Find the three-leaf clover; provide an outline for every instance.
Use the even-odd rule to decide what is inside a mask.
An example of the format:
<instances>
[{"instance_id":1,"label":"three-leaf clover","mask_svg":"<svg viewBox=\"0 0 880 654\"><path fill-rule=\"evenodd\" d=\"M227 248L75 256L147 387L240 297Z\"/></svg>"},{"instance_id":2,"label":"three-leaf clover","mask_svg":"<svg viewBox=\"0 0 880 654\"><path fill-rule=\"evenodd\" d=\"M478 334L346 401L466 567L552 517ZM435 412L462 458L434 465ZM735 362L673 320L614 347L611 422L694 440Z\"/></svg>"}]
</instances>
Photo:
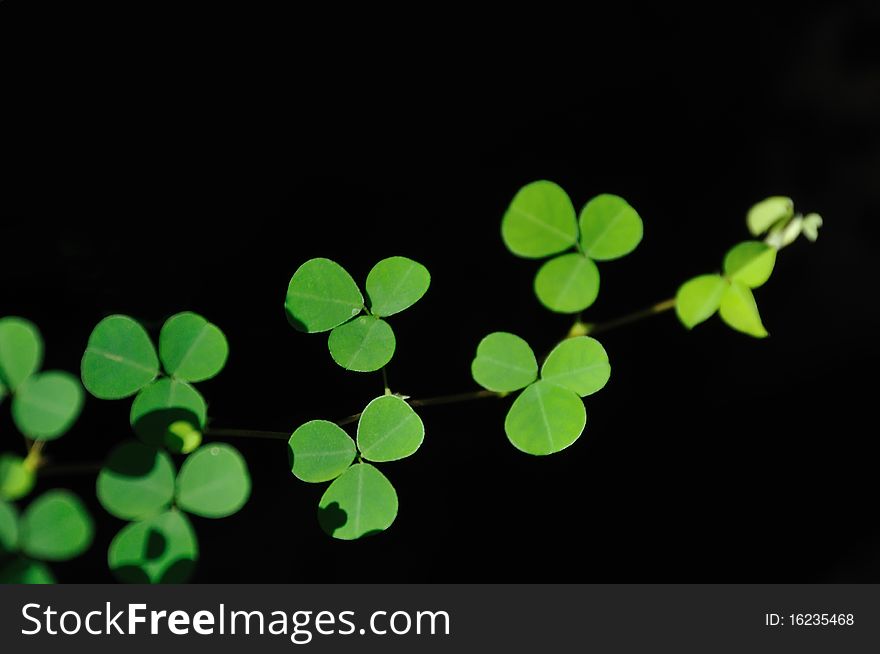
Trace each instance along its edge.
<instances>
[{"instance_id":1,"label":"three-leaf clover","mask_svg":"<svg viewBox=\"0 0 880 654\"><path fill-rule=\"evenodd\" d=\"M67 490L51 490L32 501L20 517L14 505L0 500L0 583L54 583L55 579L45 562L67 561L80 555L90 547L94 534L93 522L86 508L77 496Z\"/></svg>"},{"instance_id":2,"label":"three-leaf clover","mask_svg":"<svg viewBox=\"0 0 880 654\"><path fill-rule=\"evenodd\" d=\"M505 431L510 442L518 449L528 454L545 455L559 452L574 443L583 432L586 422L586 412L581 398L596 392L605 386L610 376L610 366L607 354L602 346L596 339L586 336L567 339L559 343L547 357L540 369L533 351L526 341L512 333L496 332L485 337L479 344L471 369L474 380L489 391L507 393L523 389L510 408L505 421Z\"/></svg>"},{"instance_id":3,"label":"three-leaf clover","mask_svg":"<svg viewBox=\"0 0 880 654\"><path fill-rule=\"evenodd\" d=\"M621 197L610 194L597 195L585 205L578 216L567 193L555 183L541 179L526 185L517 192L503 217L501 230L504 243L513 254L526 258L551 258L542 265L535 278L534 290L541 303L550 310L561 313L577 313L591 306L598 296L600 277L595 261L606 261L619 258L633 251L643 237L643 223L637 212ZM574 252L561 254L572 248Z\"/></svg>"},{"instance_id":4,"label":"three-leaf clover","mask_svg":"<svg viewBox=\"0 0 880 654\"><path fill-rule=\"evenodd\" d=\"M178 473L170 456L162 449L137 441L129 441L118 446L111 452L97 479L97 497L107 511L120 519L132 521L121 529L111 543L108 554L109 567L121 581L136 583L179 583L189 579L198 558L198 540L186 513L208 518L221 518L234 514L244 506L251 493L251 480L244 458L235 448L224 444L211 444L202 446L187 457Z\"/></svg>"},{"instance_id":5,"label":"three-leaf clover","mask_svg":"<svg viewBox=\"0 0 880 654\"><path fill-rule=\"evenodd\" d=\"M190 311L171 316L160 330L158 353L148 333L136 320L124 315L112 315L99 322L90 336L81 367L83 384L90 393L101 399L121 399L137 394L131 408L130 423L138 437L148 444L167 447L175 452L188 453L199 447L207 419L207 406L203 396L190 384L212 378L222 370L228 357L228 343L221 330L201 316ZM160 360L166 375L161 377Z\"/></svg>"},{"instance_id":6,"label":"three-leaf clover","mask_svg":"<svg viewBox=\"0 0 880 654\"><path fill-rule=\"evenodd\" d=\"M398 496L391 482L372 464L403 459L415 453L423 442L425 430L421 419L405 400L395 395L383 395L371 401L359 417L356 442L337 424L323 420L312 420L299 427L289 439L289 452L292 473L301 480L313 483L332 481L319 501L318 519L325 532L337 539L352 540L383 531L393 523L398 511Z\"/></svg>"},{"instance_id":7,"label":"three-leaf clover","mask_svg":"<svg viewBox=\"0 0 880 654\"><path fill-rule=\"evenodd\" d=\"M7 393L12 395L11 410L13 421L23 436L36 441L47 441L57 439L70 429L80 414L84 403L84 394L81 386L74 376L62 371L49 371L39 372L43 359L43 342L39 332L33 324L20 318L8 317L0 320L0 389L0 401Z\"/></svg>"},{"instance_id":8,"label":"three-leaf clover","mask_svg":"<svg viewBox=\"0 0 880 654\"><path fill-rule=\"evenodd\" d=\"M424 266L406 257L396 256L379 261L369 273L366 280L366 302L352 276L337 263L325 258L311 259L300 266L291 278L286 295L285 308L289 322L298 330L309 333L330 331L328 345L331 356L336 363L347 370L362 372L372 372L383 368L393 357L396 345L395 333L385 319L412 306L427 292L430 284L430 274Z\"/></svg>"}]
</instances>

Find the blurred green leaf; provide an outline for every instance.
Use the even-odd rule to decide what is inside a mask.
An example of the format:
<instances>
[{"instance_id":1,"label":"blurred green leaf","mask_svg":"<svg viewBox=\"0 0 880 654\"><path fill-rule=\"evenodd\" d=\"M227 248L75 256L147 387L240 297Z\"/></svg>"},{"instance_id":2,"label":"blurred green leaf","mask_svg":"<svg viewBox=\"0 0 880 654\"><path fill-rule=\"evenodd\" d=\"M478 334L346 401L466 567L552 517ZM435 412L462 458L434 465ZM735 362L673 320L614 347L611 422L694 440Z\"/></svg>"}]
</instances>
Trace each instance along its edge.
<instances>
[{"instance_id":1,"label":"blurred green leaf","mask_svg":"<svg viewBox=\"0 0 880 654\"><path fill-rule=\"evenodd\" d=\"M101 399L120 399L132 395L156 378L159 373L159 363L155 348L148 334L140 324L128 316L112 315L101 321L92 332L81 364L81 373L84 386L93 395Z\"/></svg>"},{"instance_id":2,"label":"blurred green leaf","mask_svg":"<svg viewBox=\"0 0 880 654\"><path fill-rule=\"evenodd\" d=\"M207 406L205 400L197 390L186 382L167 378L163 378L151 383L140 391L132 405L130 413L130 422L135 432L142 441L155 446L166 446L176 451L181 451L171 447L175 437L169 430L175 422L183 421L200 430L204 430L207 419Z\"/></svg>"},{"instance_id":3,"label":"blurred green leaf","mask_svg":"<svg viewBox=\"0 0 880 654\"><path fill-rule=\"evenodd\" d=\"M364 458L376 462L384 462L402 459L414 454L423 442L425 431L422 421L410 405L400 398L392 395L385 395L372 400L363 411L358 423L357 434L357 445Z\"/></svg>"},{"instance_id":4,"label":"blurred green leaf","mask_svg":"<svg viewBox=\"0 0 880 654\"><path fill-rule=\"evenodd\" d=\"M772 273L776 259L777 250L760 241L747 241L738 244L729 250L724 259L724 274L732 281L739 282L751 288L756 288L764 284L769 278Z\"/></svg>"},{"instance_id":5,"label":"blurred green leaf","mask_svg":"<svg viewBox=\"0 0 880 654\"><path fill-rule=\"evenodd\" d=\"M755 300L750 289L740 282L733 282L727 289L722 297L720 305L720 316L726 323L734 329L758 338L762 338L768 335L762 323Z\"/></svg>"},{"instance_id":6,"label":"blurred green leaf","mask_svg":"<svg viewBox=\"0 0 880 654\"><path fill-rule=\"evenodd\" d=\"M505 421L505 430L509 440L518 449L526 453L536 455L545 455L561 451L576 441L583 432L586 422L586 414L582 400L572 391L547 381L542 380L534 383L523 391L511 406Z\"/></svg>"},{"instance_id":7,"label":"blurred green leaf","mask_svg":"<svg viewBox=\"0 0 880 654\"><path fill-rule=\"evenodd\" d=\"M166 372L175 378L191 382L197 382L209 379L217 375L225 365L229 351L226 337L218 327L199 315L191 312L183 312L170 317L162 327L159 340L159 351L161 360Z\"/></svg>"},{"instance_id":8,"label":"blurred green leaf","mask_svg":"<svg viewBox=\"0 0 880 654\"><path fill-rule=\"evenodd\" d=\"M329 349L332 357L337 364L348 370L360 372L372 372L380 369L390 361L395 351L396 341L393 331L389 324L382 319L372 316L361 316L332 329L328 341Z\"/></svg>"},{"instance_id":9,"label":"blurred green leaf","mask_svg":"<svg viewBox=\"0 0 880 654\"><path fill-rule=\"evenodd\" d=\"M159 513L167 508L173 500L175 491L175 467L170 457L165 453L142 443L132 441L121 444L113 450L99 473L97 481L97 498L106 510L116 517L127 520L146 518Z\"/></svg>"},{"instance_id":10,"label":"blurred green leaf","mask_svg":"<svg viewBox=\"0 0 880 654\"><path fill-rule=\"evenodd\" d=\"M541 180L528 184L520 189L509 206L502 220L502 238L508 249L516 255L528 258L540 258L561 252L575 245L577 241L578 231L574 207L566 192L553 182Z\"/></svg>"},{"instance_id":11,"label":"blurred green leaf","mask_svg":"<svg viewBox=\"0 0 880 654\"><path fill-rule=\"evenodd\" d=\"M234 447L224 444L209 444L198 449L185 460L178 475L176 497L178 507L190 513L207 518L222 518L233 514L242 508L249 498L251 490L251 480L245 460Z\"/></svg>"},{"instance_id":12,"label":"blurred green leaf","mask_svg":"<svg viewBox=\"0 0 880 654\"><path fill-rule=\"evenodd\" d=\"M28 321L17 317L5 317L0 320L0 381L14 393L20 384L37 371L42 364L43 356L43 342L39 332L35 325Z\"/></svg>"},{"instance_id":13,"label":"blurred green leaf","mask_svg":"<svg viewBox=\"0 0 880 654\"><path fill-rule=\"evenodd\" d=\"M504 332L495 332L482 339L478 346L476 356L472 363L471 369L474 380L488 390L499 392L507 392L519 390L536 380L538 373L538 366L534 352L525 340L513 334Z\"/></svg>"},{"instance_id":14,"label":"blurred green leaf","mask_svg":"<svg viewBox=\"0 0 880 654\"><path fill-rule=\"evenodd\" d=\"M396 491L390 482L380 471L370 464L360 463L352 466L330 484L320 500L318 515L321 528L332 537L343 540L352 540L383 531L393 523L398 511L398 500Z\"/></svg>"},{"instance_id":15,"label":"blurred green leaf","mask_svg":"<svg viewBox=\"0 0 880 654\"><path fill-rule=\"evenodd\" d=\"M119 580L125 583L184 583L191 577L199 554L198 542L194 530L185 515L174 508L157 516L126 525L112 540L108 553L109 568Z\"/></svg>"},{"instance_id":16,"label":"blurred green leaf","mask_svg":"<svg viewBox=\"0 0 880 654\"><path fill-rule=\"evenodd\" d=\"M578 253L562 255L549 260L540 268L536 276L534 286L537 297L545 307L555 312L564 313L577 313L589 307L596 300L599 290L599 271L592 260Z\"/></svg>"},{"instance_id":17,"label":"blurred green leaf","mask_svg":"<svg viewBox=\"0 0 880 654\"><path fill-rule=\"evenodd\" d=\"M386 317L404 310L416 303L428 290L431 278L427 268L417 262L403 256L397 256L384 259L376 264L369 273L366 280L366 290L370 305L370 310L373 315Z\"/></svg>"},{"instance_id":18,"label":"blurred green leaf","mask_svg":"<svg viewBox=\"0 0 880 654\"><path fill-rule=\"evenodd\" d=\"M25 511L20 522L20 541L22 552L36 559L51 561L61 561L68 560L80 555L88 549L92 542L94 531L92 519L83 503L77 496L65 490L50 490L32 502Z\"/></svg>"},{"instance_id":19,"label":"blurred green leaf","mask_svg":"<svg viewBox=\"0 0 880 654\"><path fill-rule=\"evenodd\" d=\"M601 344L594 338L584 336L562 340L549 354L541 369L542 379L575 392L582 397L595 393L606 385L610 377L611 370L607 353Z\"/></svg>"},{"instance_id":20,"label":"blurred green leaf","mask_svg":"<svg viewBox=\"0 0 880 654\"><path fill-rule=\"evenodd\" d=\"M779 196L772 196L752 206L747 214L747 225L750 232L753 236L760 236L776 225L792 218L794 214L794 204L790 197Z\"/></svg>"},{"instance_id":21,"label":"blurred green leaf","mask_svg":"<svg viewBox=\"0 0 880 654\"><path fill-rule=\"evenodd\" d=\"M56 584L55 579L50 570L44 563L38 561L34 561L22 556L17 556L4 563L0 563L0 584L26 584L30 585L39 584Z\"/></svg>"},{"instance_id":22,"label":"blurred green leaf","mask_svg":"<svg viewBox=\"0 0 880 654\"><path fill-rule=\"evenodd\" d=\"M324 420L312 420L302 425L294 432L289 440L289 451L292 474L303 481L315 483L329 481L339 476L352 464L356 455L356 446L351 437L340 427L334 423Z\"/></svg>"},{"instance_id":23,"label":"blurred green leaf","mask_svg":"<svg viewBox=\"0 0 880 654\"><path fill-rule=\"evenodd\" d=\"M621 197L610 194L601 194L589 201L582 210L579 217L581 246L584 253L590 258L601 261L617 259L633 251L639 244L643 236L643 223L638 213Z\"/></svg>"},{"instance_id":24,"label":"blurred green leaf","mask_svg":"<svg viewBox=\"0 0 880 654\"><path fill-rule=\"evenodd\" d=\"M12 403L12 417L19 431L25 436L34 440L53 440L65 434L73 425L81 413L84 401L84 392L78 380L66 372L51 371L32 375L20 385Z\"/></svg>"},{"instance_id":25,"label":"blurred green leaf","mask_svg":"<svg viewBox=\"0 0 880 654\"><path fill-rule=\"evenodd\" d=\"M301 265L294 274L289 283L285 305L289 321L298 330L311 333L327 331L351 319L362 311L364 304L363 296L351 276L338 264L326 258L314 258Z\"/></svg>"},{"instance_id":26,"label":"blurred green leaf","mask_svg":"<svg viewBox=\"0 0 880 654\"><path fill-rule=\"evenodd\" d=\"M31 492L35 483L36 477L30 466L26 465L24 459L12 454L0 454L0 499L13 501L22 498Z\"/></svg>"},{"instance_id":27,"label":"blurred green leaf","mask_svg":"<svg viewBox=\"0 0 880 654\"><path fill-rule=\"evenodd\" d=\"M690 329L710 318L719 308L722 296L728 287L728 282L719 275L702 275L689 280L682 285L677 292L675 305L677 316L686 327Z\"/></svg>"},{"instance_id":28,"label":"blurred green leaf","mask_svg":"<svg viewBox=\"0 0 880 654\"><path fill-rule=\"evenodd\" d=\"M5 554L13 552L17 550L19 533L18 523L19 519L17 510L13 504L0 500L0 559Z\"/></svg>"}]
</instances>

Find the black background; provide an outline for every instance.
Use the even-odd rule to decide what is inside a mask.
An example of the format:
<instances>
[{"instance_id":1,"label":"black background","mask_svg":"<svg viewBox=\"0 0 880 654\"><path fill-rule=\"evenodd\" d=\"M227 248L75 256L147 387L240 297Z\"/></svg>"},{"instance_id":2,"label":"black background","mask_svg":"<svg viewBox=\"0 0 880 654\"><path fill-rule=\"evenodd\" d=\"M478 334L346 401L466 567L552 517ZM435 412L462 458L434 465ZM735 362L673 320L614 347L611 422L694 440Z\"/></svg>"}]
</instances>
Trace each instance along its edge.
<instances>
[{"instance_id":1,"label":"black background","mask_svg":"<svg viewBox=\"0 0 880 654\"><path fill-rule=\"evenodd\" d=\"M414 457L382 466L400 495L400 515L390 531L360 542L335 542L320 531L314 511L324 485L306 485L290 475L285 442L236 439L254 477L253 497L241 513L221 521L194 519L203 552L194 581L880 581L876 424L876 217L880 208L880 17L871 4L802 5L792 11L635 9L501 12L490 20L436 13L362 16L260 15L211 9L198 16L59 14L19 16L20 4L3 3L3 32L21 37L4 44L0 200L2 260L0 315L23 315L40 325L47 343L46 366L75 371L93 324L112 312L137 316L155 335L166 316L190 308L224 328L232 347L224 374L202 385L214 427L289 431L310 418L338 419L358 411L383 389L378 375L348 374L331 361L324 336L295 333L284 320L283 301L288 279L299 264L314 256L331 257L362 281L375 261L399 253L425 263L434 275L423 302L392 320L399 346L389 370L391 388L417 398L475 389L468 370L478 340L492 330L513 330L543 352L567 331L571 319L544 311L530 289L537 263L511 257L499 238L500 217L518 187L537 178L553 179L567 190L578 207L600 191L624 195L645 220L645 239L633 255L601 266L602 290L586 319L610 319L668 297L690 276L716 270L726 249L747 236L743 218L749 205L771 194L791 195L801 211L819 211L827 221L817 244L799 242L783 252L771 281L756 294L770 337L762 342L733 332L715 319L688 334L669 313L601 336L614 368L607 389L587 399L587 431L571 449L547 458L528 457L510 446L502 430L509 399L423 409L427 439ZM53 462L97 461L129 434L128 403L90 399L74 431L46 448ZM41 479L37 492L62 484L85 497L97 520L96 544L82 559L52 566L60 581L107 581L106 548L122 524L96 504L93 476ZM3 410L3 450L21 447Z\"/></svg>"}]
</instances>

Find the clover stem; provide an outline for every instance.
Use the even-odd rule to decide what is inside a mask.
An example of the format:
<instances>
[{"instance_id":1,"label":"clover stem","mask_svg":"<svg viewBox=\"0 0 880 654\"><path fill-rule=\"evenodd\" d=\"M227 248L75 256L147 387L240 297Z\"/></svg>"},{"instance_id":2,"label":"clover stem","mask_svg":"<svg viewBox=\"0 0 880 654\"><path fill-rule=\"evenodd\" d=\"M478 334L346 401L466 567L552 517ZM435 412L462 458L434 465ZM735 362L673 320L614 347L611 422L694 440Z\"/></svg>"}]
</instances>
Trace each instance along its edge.
<instances>
[{"instance_id":1,"label":"clover stem","mask_svg":"<svg viewBox=\"0 0 880 654\"><path fill-rule=\"evenodd\" d=\"M645 309L628 314L621 317L604 322L585 325L578 320L572 330L574 333L576 328L580 323L585 329L584 334L588 335L592 335L603 332L641 320L667 311L675 307L675 298L669 298L669 299L656 303Z\"/></svg>"},{"instance_id":2,"label":"clover stem","mask_svg":"<svg viewBox=\"0 0 880 654\"><path fill-rule=\"evenodd\" d=\"M31 442L28 453L24 461L24 466L33 471L37 470L41 465L43 461L42 456L42 451L46 441L36 440Z\"/></svg>"},{"instance_id":3,"label":"clover stem","mask_svg":"<svg viewBox=\"0 0 880 654\"><path fill-rule=\"evenodd\" d=\"M392 393L390 389L388 381L387 368L383 366L381 369L382 378L384 387L384 395L391 395Z\"/></svg>"}]
</instances>

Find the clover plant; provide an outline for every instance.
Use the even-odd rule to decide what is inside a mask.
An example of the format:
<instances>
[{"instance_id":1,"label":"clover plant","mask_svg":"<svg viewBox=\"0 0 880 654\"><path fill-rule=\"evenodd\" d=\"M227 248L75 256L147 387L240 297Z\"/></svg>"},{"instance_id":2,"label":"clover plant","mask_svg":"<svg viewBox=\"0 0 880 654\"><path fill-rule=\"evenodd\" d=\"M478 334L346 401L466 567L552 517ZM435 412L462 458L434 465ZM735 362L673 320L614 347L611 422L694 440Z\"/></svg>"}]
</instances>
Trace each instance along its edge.
<instances>
[{"instance_id":1,"label":"clover plant","mask_svg":"<svg viewBox=\"0 0 880 654\"><path fill-rule=\"evenodd\" d=\"M251 495L251 480L245 458L228 443L202 441L230 435L287 439L291 474L303 482L326 485L317 503L318 524L332 538L350 541L388 530L399 512L398 493L379 466L415 455L425 438L425 426L414 407L491 397L509 400L503 428L511 445L527 455L543 456L559 453L579 441L588 422L584 400L608 384L611 372L608 354L594 334L673 309L688 330L716 315L734 330L759 339L768 336L754 294L772 275L779 252L802 236L815 242L822 219L818 214L796 215L792 199L775 195L751 207L745 219L751 238L728 249L717 271L698 275L682 283L674 297L608 323L585 322L583 312L596 301L600 288L599 263L630 254L644 238L643 218L625 199L608 193L595 196L577 213L567 193L555 183L539 180L517 191L501 220L501 239L514 256L544 260L533 281L538 301L552 312L577 315L571 330L540 359L527 341L508 331L493 332L478 342L470 374L482 390L417 400L390 390L385 369L396 352L396 337L388 319L418 302L431 286L427 267L400 255L379 261L367 274L363 290L343 267L327 258L313 258L298 266L288 284L285 305L288 322L301 333L325 333L332 361L348 371L381 373L385 393L369 400L359 414L340 420L310 419L290 433L208 428L208 404L193 384L214 378L225 366L229 350L223 331L199 315L188 311L169 317L159 332L158 348L138 320L116 314L99 321L88 340L81 366L82 385L99 400L132 398L129 420L135 438L117 443L97 470L96 499L107 512L126 523L110 543L107 561L116 578L130 582L180 582L190 578L200 553L192 518L220 519L240 511ZM84 394L78 379L62 371L41 371L44 344L36 327L19 317L0 318L0 403L7 401L26 448L23 456L9 450L0 454L0 581L34 583L54 581L48 563L74 558L90 547L95 529L82 501L64 489L49 490L20 510L16 504L29 495L39 474L52 468L43 453L47 443L69 432L83 408Z\"/></svg>"}]
</instances>

